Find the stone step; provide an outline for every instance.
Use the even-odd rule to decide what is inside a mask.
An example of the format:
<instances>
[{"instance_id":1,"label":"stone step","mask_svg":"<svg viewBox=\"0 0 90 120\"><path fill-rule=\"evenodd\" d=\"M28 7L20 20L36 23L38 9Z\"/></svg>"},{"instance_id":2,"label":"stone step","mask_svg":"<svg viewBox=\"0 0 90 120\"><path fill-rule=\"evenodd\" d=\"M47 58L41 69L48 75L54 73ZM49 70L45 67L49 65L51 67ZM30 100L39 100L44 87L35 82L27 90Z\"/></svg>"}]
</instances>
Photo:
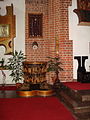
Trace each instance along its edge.
<instances>
[{"instance_id":1,"label":"stone step","mask_svg":"<svg viewBox=\"0 0 90 120\"><path fill-rule=\"evenodd\" d=\"M72 97L70 98L77 100L75 101L86 102L90 102L90 90L73 90L65 86L63 86L63 91L70 96Z\"/></svg>"},{"instance_id":2,"label":"stone step","mask_svg":"<svg viewBox=\"0 0 90 120\"><path fill-rule=\"evenodd\" d=\"M79 107L90 106L90 101L84 101L82 102L77 99L73 97L74 95L73 96L69 94L69 96L65 91L61 91L59 95L60 95L65 98L66 98L68 102L71 102L69 103L73 106L71 107Z\"/></svg>"},{"instance_id":3,"label":"stone step","mask_svg":"<svg viewBox=\"0 0 90 120\"><path fill-rule=\"evenodd\" d=\"M67 105L76 116L77 117L81 120L86 119L84 120L88 120L88 119L90 116L90 102L88 103L84 102L84 104L81 103L81 105L79 101L79 103L75 100L73 99L69 96L63 91L61 91L59 95L60 95L60 99ZM85 117L82 117L83 116Z\"/></svg>"},{"instance_id":4,"label":"stone step","mask_svg":"<svg viewBox=\"0 0 90 120\"><path fill-rule=\"evenodd\" d=\"M90 95L83 95L82 97L82 101L90 101Z\"/></svg>"},{"instance_id":5,"label":"stone step","mask_svg":"<svg viewBox=\"0 0 90 120\"><path fill-rule=\"evenodd\" d=\"M75 107L74 109L75 113L85 113L88 112L86 113L90 112L90 106L85 106L83 107Z\"/></svg>"},{"instance_id":6,"label":"stone step","mask_svg":"<svg viewBox=\"0 0 90 120\"><path fill-rule=\"evenodd\" d=\"M85 114L80 113L76 114L77 118L77 120L90 120L90 111L89 113L85 113Z\"/></svg>"}]
</instances>

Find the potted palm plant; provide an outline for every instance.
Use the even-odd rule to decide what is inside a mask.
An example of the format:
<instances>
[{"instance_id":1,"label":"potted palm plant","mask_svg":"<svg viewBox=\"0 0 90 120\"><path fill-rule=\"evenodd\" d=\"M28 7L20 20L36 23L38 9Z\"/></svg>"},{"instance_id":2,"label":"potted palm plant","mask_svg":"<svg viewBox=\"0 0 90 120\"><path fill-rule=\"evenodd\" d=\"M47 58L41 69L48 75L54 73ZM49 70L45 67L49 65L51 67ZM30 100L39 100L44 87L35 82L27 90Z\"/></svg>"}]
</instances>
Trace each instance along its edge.
<instances>
[{"instance_id":1,"label":"potted palm plant","mask_svg":"<svg viewBox=\"0 0 90 120\"><path fill-rule=\"evenodd\" d=\"M55 72L56 75L55 80L53 86L55 88L59 88L61 84L60 83L59 76L59 72L64 70L63 69L63 67L62 69L60 65L63 63L60 62L60 58L58 57L53 57L55 58L51 57L48 57L49 61L47 63L47 72Z\"/></svg>"},{"instance_id":2,"label":"potted palm plant","mask_svg":"<svg viewBox=\"0 0 90 120\"><path fill-rule=\"evenodd\" d=\"M53 72L54 71L56 75L56 80L59 80L59 75L58 77L59 72L63 70L60 66L60 64L63 64L60 62L60 58L59 57L51 58L53 57L48 57L49 61L47 63L47 72L51 72L49 71Z\"/></svg>"},{"instance_id":3,"label":"potted palm plant","mask_svg":"<svg viewBox=\"0 0 90 120\"><path fill-rule=\"evenodd\" d=\"M10 75L12 78L12 82L13 80L16 84L17 83L23 80L23 63L25 59L25 56L23 52L22 51L18 52L16 50L14 51L16 52L11 55L13 56L8 59L7 68L11 71Z\"/></svg>"}]
</instances>

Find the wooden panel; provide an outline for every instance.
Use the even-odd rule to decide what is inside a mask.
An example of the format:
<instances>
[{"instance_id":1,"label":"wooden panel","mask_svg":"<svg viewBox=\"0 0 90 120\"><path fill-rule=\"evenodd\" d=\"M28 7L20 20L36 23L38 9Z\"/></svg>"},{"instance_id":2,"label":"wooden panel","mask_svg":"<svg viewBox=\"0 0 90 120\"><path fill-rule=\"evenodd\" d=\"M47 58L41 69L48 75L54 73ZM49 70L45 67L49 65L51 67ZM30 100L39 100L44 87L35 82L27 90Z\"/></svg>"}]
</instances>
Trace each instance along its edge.
<instances>
[{"instance_id":1,"label":"wooden panel","mask_svg":"<svg viewBox=\"0 0 90 120\"><path fill-rule=\"evenodd\" d=\"M90 0L77 0L77 9L74 9L74 11L77 15L79 20L79 24L77 25L83 25L90 26Z\"/></svg>"},{"instance_id":2,"label":"wooden panel","mask_svg":"<svg viewBox=\"0 0 90 120\"><path fill-rule=\"evenodd\" d=\"M41 61L37 62L29 62L27 61L23 63L24 67L24 72L23 70L24 74L24 81L33 83L34 84L42 82L46 80L46 67L47 63L45 62L39 62Z\"/></svg>"},{"instance_id":3,"label":"wooden panel","mask_svg":"<svg viewBox=\"0 0 90 120\"><path fill-rule=\"evenodd\" d=\"M3 45L6 49L5 54L11 54L13 51L14 47L13 40L16 35L15 26L15 19L16 19L14 14L13 16L13 4L10 5L12 6L6 6L6 11L8 13L4 16L0 16L0 27L1 25L0 30L1 30L0 39L0 45ZM7 33L8 31L8 37L6 33L6 29L4 29L4 27L7 28L4 26L8 26L9 27ZM4 34L5 32L5 36Z\"/></svg>"},{"instance_id":4,"label":"wooden panel","mask_svg":"<svg viewBox=\"0 0 90 120\"><path fill-rule=\"evenodd\" d=\"M90 0L77 0L77 5L78 9L86 10L90 10Z\"/></svg>"}]
</instances>

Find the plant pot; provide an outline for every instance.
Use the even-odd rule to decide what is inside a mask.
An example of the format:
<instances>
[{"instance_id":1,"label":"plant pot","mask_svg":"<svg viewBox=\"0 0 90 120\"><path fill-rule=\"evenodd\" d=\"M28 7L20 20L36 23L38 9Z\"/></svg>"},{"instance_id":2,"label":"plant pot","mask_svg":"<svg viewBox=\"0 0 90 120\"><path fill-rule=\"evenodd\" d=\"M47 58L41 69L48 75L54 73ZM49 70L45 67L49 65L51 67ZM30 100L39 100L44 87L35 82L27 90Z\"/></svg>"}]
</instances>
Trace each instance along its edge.
<instances>
[{"instance_id":1,"label":"plant pot","mask_svg":"<svg viewBox=\"0 0 90 120\"><path fill-rule=\"evenodd\" d=\"M22 85L22 83L16 83L16 88L20 88Z\"/></svg>"}]
</instances>

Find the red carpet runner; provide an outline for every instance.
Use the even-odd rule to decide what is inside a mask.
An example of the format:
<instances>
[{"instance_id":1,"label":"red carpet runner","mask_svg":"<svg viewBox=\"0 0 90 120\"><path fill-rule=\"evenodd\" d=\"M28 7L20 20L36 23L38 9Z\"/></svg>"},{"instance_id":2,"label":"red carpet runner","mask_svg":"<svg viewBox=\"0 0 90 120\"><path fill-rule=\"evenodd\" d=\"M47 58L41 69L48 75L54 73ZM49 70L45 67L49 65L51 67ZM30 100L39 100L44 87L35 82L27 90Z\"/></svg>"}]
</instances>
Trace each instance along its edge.
<instances>
[{"instance_id":1,"label":"red carpet runner","mask_svg":"<svg viewBox=\"0 0 90 120\"><path fill-rule=\"evenodd\" d=\"M64 106L58 99L59 98L53 97L34 97L32 98L5 98L7 99L1 98L0 101L0 120L75 120L75 119L72 115Z\"/></svg>"}]
</instances>

